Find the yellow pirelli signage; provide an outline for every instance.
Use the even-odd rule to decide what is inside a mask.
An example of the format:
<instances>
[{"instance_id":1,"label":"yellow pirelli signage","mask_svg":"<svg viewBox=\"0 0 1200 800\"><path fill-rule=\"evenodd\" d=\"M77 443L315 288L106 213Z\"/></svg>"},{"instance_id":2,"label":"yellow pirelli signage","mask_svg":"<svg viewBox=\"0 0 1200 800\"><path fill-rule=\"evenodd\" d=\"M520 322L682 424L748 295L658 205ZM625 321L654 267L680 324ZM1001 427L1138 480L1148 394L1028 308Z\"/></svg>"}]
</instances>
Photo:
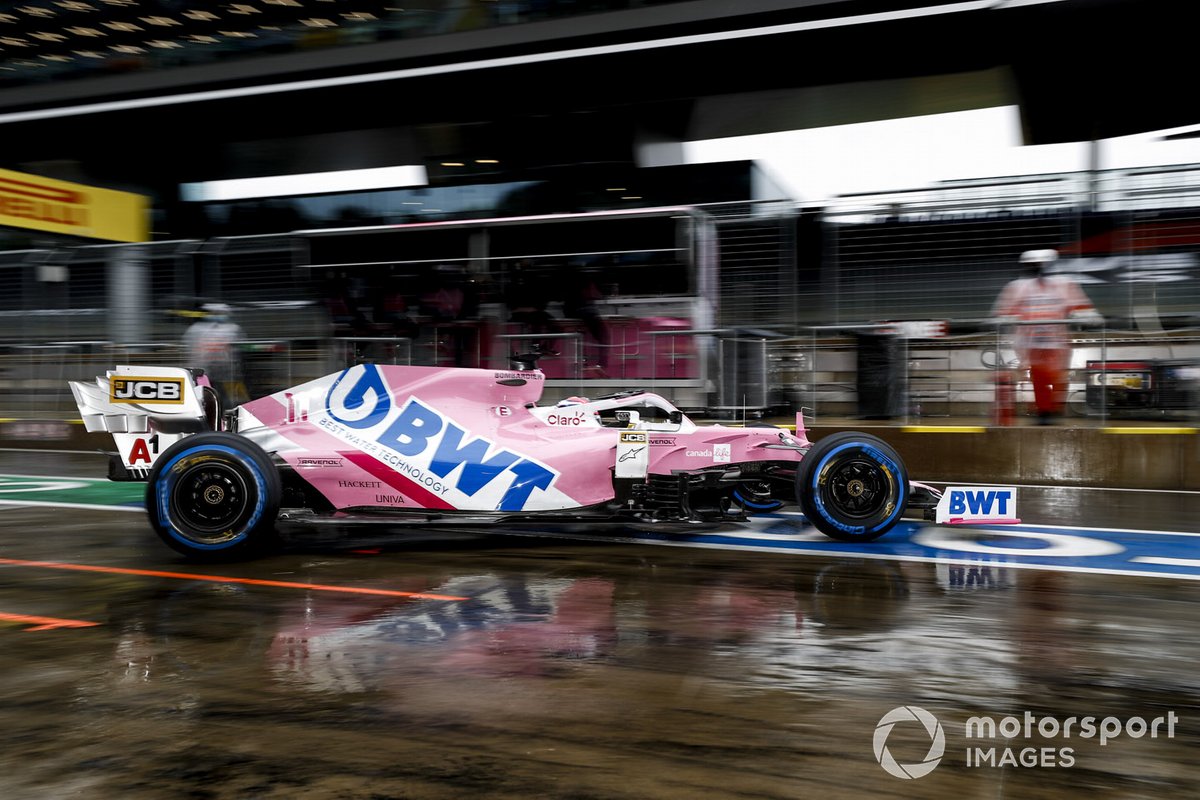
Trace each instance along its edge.
<instances>
[{"instance_id":1,"label":"yellow pirelli signage","mask_svg":"<svg viewBox=\"0 0 1200 800\"><path fill-rule=\"evenodd\" d=\"M145 196L62 181L0 169L0 226L23 228L82 237L124 242L143 242L149 240L149 201Z\"/></svg>"}]
</instances>

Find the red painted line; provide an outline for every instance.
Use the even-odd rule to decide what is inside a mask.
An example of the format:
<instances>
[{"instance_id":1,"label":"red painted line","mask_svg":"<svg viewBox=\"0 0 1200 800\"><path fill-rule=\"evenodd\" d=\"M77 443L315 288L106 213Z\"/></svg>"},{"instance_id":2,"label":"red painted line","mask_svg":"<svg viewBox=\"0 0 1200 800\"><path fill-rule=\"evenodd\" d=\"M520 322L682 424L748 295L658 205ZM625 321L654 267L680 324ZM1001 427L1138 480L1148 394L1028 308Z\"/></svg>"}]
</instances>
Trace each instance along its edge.
<instances>
[{"instance_id":1,"label":"red painted line","mask_svg":"<svg viewBox=\"0 0 1200 800\"><path fill-rule=\"evenodd\" d=\"M316 584L200 574L76 564L57 562L34 561L0 558L0 565L22 566L86 572L154 577L271 587L304 589L330 592L451 601L465 601L467 597L427 593Z\"/></svg>"},{"instance_id":2,"label":"red painted line","mask_svg":"<svg viewBox=\"0 0 1200 800\"><path fill-rule=\"evenodd\" d=\"M28 632L50 630L61 628L79 628L96 626L101 623L86 621L7 613L0 612L0 621L13 622L35 626L24 629Z\"/></svg>"},{"instance_id":3,"label":"red painted line","mask_svg":"<svg viewBox=\"0 0 1200 800\"><path fill-rule=\"evenodd\" d=\"M454 509L454 506L433 492L426 489L415 482L397 473L397 472L368 454L354 450L343 450L337 453L411 499L422 509Z\"/></svg>"}]
</instances>

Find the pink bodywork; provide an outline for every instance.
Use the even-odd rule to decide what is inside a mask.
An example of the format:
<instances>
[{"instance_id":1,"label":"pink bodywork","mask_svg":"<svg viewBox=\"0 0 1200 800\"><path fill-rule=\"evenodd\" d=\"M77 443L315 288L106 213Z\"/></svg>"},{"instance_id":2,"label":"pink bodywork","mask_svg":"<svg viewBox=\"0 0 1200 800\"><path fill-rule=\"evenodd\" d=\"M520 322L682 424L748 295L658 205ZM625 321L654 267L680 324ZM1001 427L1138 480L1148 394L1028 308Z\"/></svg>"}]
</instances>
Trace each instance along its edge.
<instances>
[{"instance_id":1,"label":"pink bodywork","mask_svg":"<svg viewBox=\"0 0 1200 800\"><path fill-rule=\"evenodd\" d=\"M242 405L238 431L276 454L339 509L368 506L401 509L451 509L481 511L548 511L593 506L614 498L612 477L621 430L646 430L649 443L649 472L660 474L754 461L800 461L802 453L779 444L808 445L800 416L795 434L775 428L696 426L686 418L678 425L659 423L624 429L600 426L595 409L649 401L660 408L671 406L655 395L546 408L537 406L545 382L542 372L362 365Z\"/></svg>"}]
</instances>

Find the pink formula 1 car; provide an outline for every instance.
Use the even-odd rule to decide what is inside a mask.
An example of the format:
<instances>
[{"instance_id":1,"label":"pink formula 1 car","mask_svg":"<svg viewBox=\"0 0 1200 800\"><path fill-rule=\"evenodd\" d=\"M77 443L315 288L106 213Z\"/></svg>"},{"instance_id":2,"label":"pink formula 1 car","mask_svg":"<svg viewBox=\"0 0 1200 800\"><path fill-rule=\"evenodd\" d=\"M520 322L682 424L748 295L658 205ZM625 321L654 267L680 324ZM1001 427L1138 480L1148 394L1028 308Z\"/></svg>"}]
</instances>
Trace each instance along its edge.
<instances>
[{"instance_id":1,"label":"pink formula 1 car","mask_svg":"<svg viewBox=\"0 0 1200 800\"><path fill-rule=\"evenodd\" d=\"M201 373L181 368L120 366L93 383L72 382L71 387L88 431L112 432L119 452L111 454L110 479L148 481L146 504L152 526L165 543L186 556L202 560L245 556L276 544L276 523L383 522L389 524L475 526L584 523L665 526L737 520L747 514L768 513L794 501L817 528L837 540L870 541L891 530L908 507L932 510L941 495L909 480L899 455L878 437L843 432L810 443L799 414L795 433L780 428L697 425L659 395L632 390L594 399L571 398L552 406L539 406L545 376L537 369L500 370L361 365L223 411Z\"/></svg>"}]
</instances>

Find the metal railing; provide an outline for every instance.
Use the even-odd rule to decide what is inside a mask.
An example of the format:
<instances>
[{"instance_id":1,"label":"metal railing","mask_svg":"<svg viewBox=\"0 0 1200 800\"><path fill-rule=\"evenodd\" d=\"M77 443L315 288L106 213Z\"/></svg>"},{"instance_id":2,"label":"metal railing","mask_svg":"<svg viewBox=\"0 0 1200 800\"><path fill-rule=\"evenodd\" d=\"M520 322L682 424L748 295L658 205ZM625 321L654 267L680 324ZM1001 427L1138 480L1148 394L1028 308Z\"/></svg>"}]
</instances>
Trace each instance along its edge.
<instances>
[{"instance_id":1,"label":"metal railing","mask_svg":"<svg viewBox=\"0 0 1200 800\"><path fill-rule=\"evenodd\" d=\"M856 333L890 336L890 322L853 326L813 326L801 335L784 337L749 336L724 328L654 331L648 336L650 359L629 379L593 378L583 370L583 337L580 333L502 334L500 340L510 344L546 340L569 343L562 354L538 364L548 374L547 389L585 394L617 385L660 392L684 408L737 416L790 415L803 406L819 417L862 416L863 386ZM1065 416L1059 425L1105 424L1118 418L1196 421L1200 371L1200 328L1148 334L1101 323L1073 331ZM981 320L971 331L932 338L893 335L892 371L883 374L899 388L900 403L884 415L899 423L913 423L932 416L1005 425L998 401L1012 403L1011 425L1032 405L1033 391L1023 365L1018 365L1009 327ZM74 419L77 415L67 381L92 379L119 364L186 365L187 358L179 343L161 342L122 344L105 341L64 341L0 347L0 420ZM417 363L412 340L402 337L347 337L322 340L255 339L239 343L246 395L261 396L364 362L407 365ZM681 377L678 365L687 363L689 372Z\"/></svg>"},{"instance_id":2,"label":"metal railing","mask_svg":"<svg viewBox=\"0 0 1200 800\"><path fill-rule=\"evenodd\" d=\"M380 364L409 365L413 364L413 340L407 337L335 337L330 340L330 369L343 369L356 364L371 362Z\"/></svg>"},{"instance_id":3,"label":"metal railing","mask_svg":"<svg viewBox=\"0 0 1200 800\"><path fill-rule=\"evenodd\" d=\"M1181 329L1168 333L1146 334L1101 323L1081 325L1079 320L1068 320L1077 329L1068 334L1069 363L1061 425L1104 424L1120 419L1175 420L1196 420L1200 395L1200 329ZM977 423L1014 424L1032 413L1034 394L1027 367L1018 362L1010 326L980 320L973 331L935 338L895 337L891 377L902 390L899 404L883 416L906 424L929 416L952 417ZM892 327L889 323L857 326L815 326L806 335L773 342L773 386L791 400L784 405L808 407L823 415L860 416L862 411L856 331L884 334ZM936 409L918 407L932 398L939 403ZM1007 420L999 403L1011 405Z\"/></svg>"}]
</instances>

